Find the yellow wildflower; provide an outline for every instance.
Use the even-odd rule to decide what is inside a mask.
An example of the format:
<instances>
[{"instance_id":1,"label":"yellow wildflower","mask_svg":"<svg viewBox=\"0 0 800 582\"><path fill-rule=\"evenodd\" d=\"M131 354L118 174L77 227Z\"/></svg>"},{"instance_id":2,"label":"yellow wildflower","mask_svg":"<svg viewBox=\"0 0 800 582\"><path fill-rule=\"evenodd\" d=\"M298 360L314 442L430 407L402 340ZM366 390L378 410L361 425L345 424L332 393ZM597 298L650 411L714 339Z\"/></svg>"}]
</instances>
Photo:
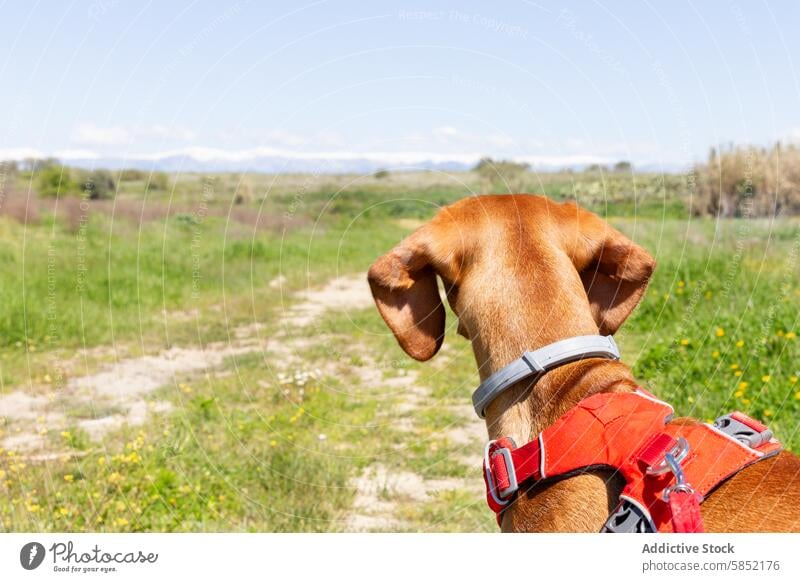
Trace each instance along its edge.
<instances>
[{"instance_id":1,"label":"yellow wildflower","mask_svg":"<svg viewBox=\"0 0 800 582\"><path fill-rule=\"evenodd\" d=\"M771 376L769 375L763 375L761 379L764 383L770 382L771 378Z\"/></svg>"},{"instance_id":2,"label":"yellow wildflower","mask_svg":"<svg viewBox=\"0 0 800 582\"><path fill-rule=\"evenodd\" d=\"M74 475L70 474L65 474L63 477L64 481L71 483L74 481Z\"/></svg>"},{"instance_id":3,"label":"yellow wildflower","mask_svg":"<svg viewBox=\"0 0 800 582\"><path fill-rule=\"evenodd\" d=\"M736 347L740 348L744 346L744 340L740 340L735 343Z\"/></svg>"},{"instance_id":4,"label":"yellow wildflower","mask_svg":"<svg viewBox=\"0 0 800 582\"><path fill-rule=\"evenodd\" d=\"M717 337L723 337L725 334L725 332L723 328L719 327L717 327L715 333Z\"/></svg>"},{"instance_id":5,"label":"yellow wildflower","mask_svg":"<svg viewBox=\"0 0 800 582\"><path fill-rule=\"evenodd\" d=\"M680 344L683 346L685 346L689 345L690 341L690 340L685 338L680 340Z\"/></svg>"}]
</instances>

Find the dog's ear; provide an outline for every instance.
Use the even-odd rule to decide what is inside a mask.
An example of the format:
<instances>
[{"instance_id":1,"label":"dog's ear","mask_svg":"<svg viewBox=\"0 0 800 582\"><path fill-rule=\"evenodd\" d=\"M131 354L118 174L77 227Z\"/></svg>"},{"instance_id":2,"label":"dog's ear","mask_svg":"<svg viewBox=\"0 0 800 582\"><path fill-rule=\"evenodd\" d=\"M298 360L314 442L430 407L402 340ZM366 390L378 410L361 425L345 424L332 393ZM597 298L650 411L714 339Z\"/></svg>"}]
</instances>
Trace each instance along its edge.
<instances>
[{"instance_id":1,"label":"dog's ear","mask_svg":"<svg viewBox=\"0 0 800 582\"><path fill-rule=\"evenodd\" d=\"M585 228L578 229L581 242L573 255L573 260L586 290L593 315L601 334L606 335L615 333L628 317L641 300L656 265L655 260L648 252L596 216L592 216L592 221L584 222Z\"/></svg>"},{"instance_id":2,"label":"dog's ear","mask_svg":"<svg viewBox=\"0 0 800 582\"><path fill-rule=\"evenodd\" d=\"M445 329L445 310L438 291L436 272L432 263L430 246L423 231L417 231L388 253L377 259L368 271L368 279L374 300L382 317L395 336L399 344L408 355L419 361L424 361L433 357L441 346Z\"/></svg>"}]
</instances>

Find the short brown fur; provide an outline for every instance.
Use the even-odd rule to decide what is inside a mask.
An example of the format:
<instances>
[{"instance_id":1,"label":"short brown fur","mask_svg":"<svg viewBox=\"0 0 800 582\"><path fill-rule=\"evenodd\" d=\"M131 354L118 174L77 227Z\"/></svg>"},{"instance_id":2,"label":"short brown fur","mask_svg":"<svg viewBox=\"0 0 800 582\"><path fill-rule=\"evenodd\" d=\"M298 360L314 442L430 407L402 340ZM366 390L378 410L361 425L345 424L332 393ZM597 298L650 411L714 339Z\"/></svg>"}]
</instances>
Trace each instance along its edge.
<instances>
[{"instance_id":1,"label":"short brown fur","mask_svg":"<svg viewBox=\"0 0 800 582\"><path fill-rule=\"evenodd\" d=\"M379 311L406 353L419 360L428 360L439 350L444 335L445 313L438 291L436 277L442 278L451 308L458 317L458 332L470 339L482 380L523 353L571 336L615 332L640 301L656 263L647 252L598 217L573 203L558 204L544 197L520 194L471 197L444 208L431 220L374 263L367 276ZM486 419L489 437L509 436L524 444L590 393L628 391L638 386L628 366L620 362L592 359L560 367L548 373L529 391L523 382L504 393L488 406ZM702 504L702 512L708 532L800 531L800 458L782 452L778 457L750 466L725 483ZM597 472L527 489L503 515L502 531L599 531L617 500L624 482L608 473Z\"/></svg>"}]
</instances>

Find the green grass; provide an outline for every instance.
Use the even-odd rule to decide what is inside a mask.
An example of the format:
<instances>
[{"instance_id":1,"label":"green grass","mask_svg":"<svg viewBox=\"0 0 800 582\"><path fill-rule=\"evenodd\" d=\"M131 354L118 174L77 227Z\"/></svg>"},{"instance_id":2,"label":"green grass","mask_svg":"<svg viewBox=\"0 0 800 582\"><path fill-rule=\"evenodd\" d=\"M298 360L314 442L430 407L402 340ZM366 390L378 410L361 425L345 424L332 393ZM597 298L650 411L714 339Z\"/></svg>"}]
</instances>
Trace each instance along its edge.
<instances>
[{"instance_id":1,"label":"green grass","mask_svg":"<svg viewBox=\"0 0 800 582\"><path fill-rule=\"evenodd\" d=\"M54 449L69 453L43 461L0 449L0 531L338 531L355 495L349 480L373 462L430 479L480 479L479 470L452 461L470 452L441 435L467 422L452 407L466 404L477 378L470 346L455 333L455 318L449 313L445 350L424 365L406 358L373 309L348 313L329 313L316 324L292 368L329 370L305 386L281 383L274 372L287 362L272 348L231 359L219 370L164 387L152 397L171 403L173 410L153 415L143 427L118 429L98 443L76 428L78 420L116 413L112 404L72 405L54 400L67 419L64 430L46 434ZM270 339L292 292L323 283L338 274L362 272L406 233L408 224L430 217L436 208L482 186L467 175L464 186L445 179L431 183L394 175L385 180L320 177L288 177L269 190L269 177L254 177L249 211L268 213L276 227L258 230L225 218L238 177L220 176L210 215L196 221L189 212L144 224L93 212L85 230L77 230L62 216L45 212L38 223L26 226L0 217L0 389L4 394L20 387L33 394L49 394L69 377L86 374L115 358L157 352L166 347L228 340L231 328L254 321L266 325L259 336ZM656 255L659 266L643 302L618 335L624 358L644 385L675 405L678 413L708 419L736 408L767 421L787 447L799 451L800 383L798 223L790 220L717 222L690 217L677 177L561 175L539 177L539 190L561 199L576 196ZM396 510L409 529L491 532L494 520L480 498L459 490L434 494L426 503L404 502ZM404 394L379 392L352 370L375 364L389 377L413 372L429 391L413 416L414 430L404 433L387 416ZM200 195L202 176L178 178L172 197L183 204ZM118 352L97 351L76 359L79 349L114 345ZM0 439L14 434L14 426L0 424ZM282 288L270 283L284 275Z\"/></svg>"}]
</instances>

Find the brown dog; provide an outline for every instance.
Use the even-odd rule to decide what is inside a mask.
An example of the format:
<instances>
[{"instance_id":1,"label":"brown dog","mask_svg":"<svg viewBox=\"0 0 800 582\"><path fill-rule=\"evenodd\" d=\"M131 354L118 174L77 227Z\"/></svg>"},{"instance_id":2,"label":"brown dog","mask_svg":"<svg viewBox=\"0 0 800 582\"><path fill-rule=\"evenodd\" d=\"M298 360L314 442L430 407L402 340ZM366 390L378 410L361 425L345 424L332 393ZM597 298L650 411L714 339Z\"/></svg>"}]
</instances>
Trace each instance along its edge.
<instances>
[{"instance_id":1,"label":"brown dog","mask_svg":"<svg viewBox=\"0 0 800 582\"><path fill-rule=\"evenodd\" d=\"M445 327L445 311L438 292L437 275L442 279L450 306L458 318L458 332L471 341L481 381L526 351L572 336L615 333L641 299L656 264L652 256L597 216L571 203L558 204L538 195L496 195L467 198L441 210L436 216L372 265L368 278L378 310L404 350L415 359L425 361L440 349ZM627 366L618 361L588 359L549 371L527 394L524 381L499 395L487 408L486 419L490 439L508 435L523 445L589 394L632 390L638 385ZM703 503L702 512L707 532L800 531L800 459L786 452L753 465L728 480ZM519 491L516 501L503 513L503 531L557 531L598 532L615 506L624 483L607 472L598 471Z\"/></svg>"}]
</instances>

